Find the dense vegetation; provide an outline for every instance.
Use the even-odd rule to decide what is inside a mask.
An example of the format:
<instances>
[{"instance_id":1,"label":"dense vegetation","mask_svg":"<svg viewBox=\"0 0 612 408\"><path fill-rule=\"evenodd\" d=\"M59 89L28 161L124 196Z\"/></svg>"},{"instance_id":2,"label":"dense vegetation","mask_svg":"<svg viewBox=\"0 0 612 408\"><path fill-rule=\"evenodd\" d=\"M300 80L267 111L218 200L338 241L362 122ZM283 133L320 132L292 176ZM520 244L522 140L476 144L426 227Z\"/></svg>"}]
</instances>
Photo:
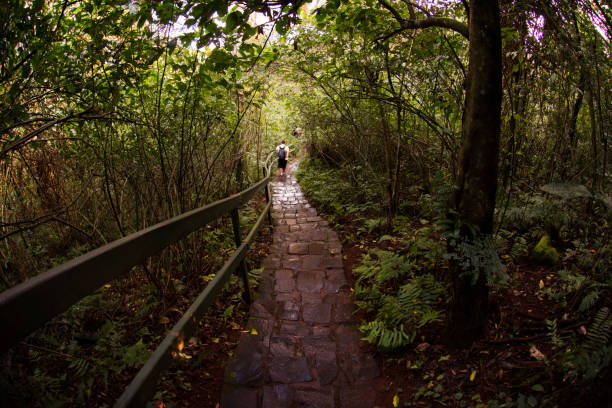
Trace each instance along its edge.
<instances>
[{"instance_id":1,"label":"dense vegetation","mask_svg":"<svg viewBox=\"0 0 612 408\"><path fill-rule=\"evenodd\" d=\"M279 1L248 2L84 0L79 2L14 0L0 4L0 95L0 290L7 289L45 270L110 241L241 190L259 178L262 159L280 138L288 139L296 125L306 129L300 142L311 159L302 163L300 178L305 190L339 228L354 259L355 296L365 337L425 384L400 396L415 403L477 405L490 399L509 406L567 402L576 390L593 390L610 379L612 317L610 220L612 212L609 136L612 130L611 9L598 0L558 1L554 6L538 1L499 1L499 15L488 2L330 1L323 5ZM11 403L53 405L109 402L156 345L167 326L203 286L233 246L227 222L222 221L170 247L122 280L100 289L2 357L1 388ZM482 359L478 352L455 360L491 365L505 371L497 377L468 368L466 391L448 377L434 381L438 370L451 370L445 354L414 359L410 353L425 353L423 344L451 344L460 345L493 354L510 344L513 358ZM486 389L484 383L509 383L503 397ZM219 305L220 321L232 320L233 308ZM257 208L244 209L245 224L253 222ZM520 378L529 367L538 372L524 381ZM237 299L235 289L225 300Z\"/></svg>"},{"instance_id":2,"label":"dense vegetation","mask_svg":"<svg viewBox=\"0 0 612 408\"><path fill-rule=\"evenodd\" d=\"M599 32L611 28L595 16L609 17L609 10L596 3L561 3L556 10L537 2L501 2L502 97L499 166L491 235L472 240L463 230L480 226L463 220L457 196L457 178L464 160L468 46L463 36L439 30L388 29L398 17L384 1L373 13L364 14L365 5L352 2L317 20L329 31L304 28L292 63L320 91L301 96L300 111L310 131L306 146L314 160L303 163L300 171L301 183L311 199L323 208L345 238L345 253L354 260L355 299L361 310L363 335L394 360L387 366L403 400L413 404L502 405L580 405L583 397L604 404L611 397L600 389L610 378L610 326L611 255L610 236L611 213L608 140L610 94L599 87L610 80L609 40ZM449 315L458 296L475 301L467 292L457 292L453 275L459 268L473 282L486 276L488 302L484 335L461 357L451 348L459 343L456 331L447 332ZM433 14L455 18L463 6L455 8L421 10L421 17ZM410 18L400 5L392 3L403 18ZM488 160L496 160L495 151L488 151ZM423 352L431 343L437 352ZM486 385L497 384L497 393Z\"/></svg>"}]
</instances>

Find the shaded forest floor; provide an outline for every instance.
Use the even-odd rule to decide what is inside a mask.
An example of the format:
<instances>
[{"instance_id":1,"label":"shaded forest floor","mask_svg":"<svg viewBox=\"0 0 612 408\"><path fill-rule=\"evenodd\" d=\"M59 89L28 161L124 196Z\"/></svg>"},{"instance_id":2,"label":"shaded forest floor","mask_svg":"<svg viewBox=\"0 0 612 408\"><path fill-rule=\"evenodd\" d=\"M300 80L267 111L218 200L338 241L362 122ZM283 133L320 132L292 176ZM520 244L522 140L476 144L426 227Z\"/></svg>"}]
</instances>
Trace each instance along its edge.
<instances>
[{"instance_id":1,"label":"shaded forest floor","mask_svg":"<svg viewBox=\"0 0 612 408\"><path fill-rule=\"evenodd\" d=\"M554 319L560 305L543 295L544 290L559 284L554 268L532 265L527 258L515 265L508 261L507 268L515 273L511 289L492 291L490 298L490 322L488 336L464 351L448 345L443 336L444 325L440 323L426 329L412 346L395 352L379 354L386 386L378 392L377 400L381 407L412 406L460 407L469 406L493 407L502 406L532 407L537 406L580 407L609 407L612 400L609 369L601 375L592 388L583 391L577 384L567 384L554 373L555 358L551 343L551 328L546 321ZM360 264L363 256L373 247L393 251L397 250L389 240L378 244L380 234L367 234L358 241L352 240L362 223L349 217L335 221L339 233L343 238L344 270L351 283L355 283L354 267ZM590 320L567 320L558 322L557 330L560 336L570 331L581 337L585 336ZM421 220L413 219L414 229L423 227ZM360 311L358 317L365 318L365 312Z\"/></svg>"},{"instance_id":2,"label":"shaded forest floor","mask_svg":"<svg viewBox=\"0 0 612 408\"><path fill-rule=\"evenodd\" d=\"M385 384L376 398L380 406L493 407L610 407L612 374L611 364L612 303L610 273L612 262L609 215L604 207L583 201L561 198L533 189L514 192L503 212L506 217L491 242L502 271L502 283L490 289L487 334L467 350L454 348L452 339L443 338L445 313L449 303L449 275L444 234L447 188L442 182L427 193L416 185L403 193L398 214L388 226L381 203L385 202L379 183L318 157L301 162L298 178L307 197L338 233L342 240L346 276L353 285L363 334L377 343ZM534 250L552 235L553 267L533 259ZM423 309L435 318L424 318Z\"/></svg>"}]
</instances>

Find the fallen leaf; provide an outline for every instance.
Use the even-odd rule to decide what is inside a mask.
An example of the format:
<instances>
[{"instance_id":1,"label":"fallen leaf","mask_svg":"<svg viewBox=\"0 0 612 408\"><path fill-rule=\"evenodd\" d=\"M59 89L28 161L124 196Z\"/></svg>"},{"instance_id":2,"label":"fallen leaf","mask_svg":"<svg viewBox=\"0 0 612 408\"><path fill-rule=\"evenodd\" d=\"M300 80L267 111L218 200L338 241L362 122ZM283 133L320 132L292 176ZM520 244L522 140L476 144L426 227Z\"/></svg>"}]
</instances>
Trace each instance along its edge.
<instances>
[{"instance_id":1,"label":"fallen leaf","mask_svg":"<svg viewBox=\"0 0 612 408\"><path fill-rule=\"evenodd\" d=\"M545 355L534 346L532 346L529 351L530 352L530 356L540 361L545 359Z\"/></svg>"},{"instance_id":2,"label":"fallen leaf","mask_svg":"<svg viewBox=\"0 0 612 408\"><path fill-rule=\"evenodd\" d=\"M258 335L258 333L256 329L254 328L252 328L250 332L251 335Z\"/></svg>"},{"instance_id":3,"label":"fallen leaf","mask_svg":"<svg viewBox=\"0 0 612 408\"><path fill-rule=\"evenodd\" d=\"M424 351L430 346L429 343L420 343L416 348L419 352L423 352Z\"/></svg>"},{"instance_id":4,"label":"fallen leaf","mask_svg":"<svg viewBox=\"0 0 612 408\"><path fill-rule=\"evenodd\" d=\"M539 288L542 289L543 289L545 285L544 284L543 280L540 280L539 283Z\"/></svg>"},{"instance_id":5,"label":"fallen leaf","mask_svg":"<svg viewBox=\"0 0 612 408\"><path fill-rule=\"evenodd\" d=\"M166 324L170 323L170 319L167 317L162 317L159 322L161 324Z\"/></svg>"},{"instance_id":6,"label":"fallen leaf","mask_svg":"<svg viewBox=\"0 0 612 408\"><path fill-rule=\"evenodd\" d=\"M396 408L399 406L399 395L397 394L395 394L393 398L393 407Z\"/></svg>"},{"instance_id":7,"label":"fallen leaf","mask_svg":"<svg viewBox=\"0 0 612 408\"><path fill-rule=\"evenodd\" d=\"M470 375L469 379L472 383L473 382L476 376L477 372L477 370L473 370L471 374Z\"/></svg>"}]
</instances>

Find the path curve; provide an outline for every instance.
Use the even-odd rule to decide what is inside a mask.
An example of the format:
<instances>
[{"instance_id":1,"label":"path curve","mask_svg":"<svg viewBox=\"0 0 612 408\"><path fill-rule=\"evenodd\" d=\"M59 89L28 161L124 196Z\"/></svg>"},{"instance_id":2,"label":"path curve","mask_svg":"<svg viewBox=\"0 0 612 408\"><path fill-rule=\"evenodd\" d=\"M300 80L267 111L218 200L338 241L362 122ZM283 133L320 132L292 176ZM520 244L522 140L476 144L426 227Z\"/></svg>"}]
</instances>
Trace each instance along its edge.
<instances>
[{"instance_id":1,"label":"path curve","mask_svg":"<svg viewBox=\"0 0 612 408\"><path fill-rule=\"evenodd\" d=\"M299 162L295 161L288 166L288 174L277 178L272 184L274 230L272 252L265 261L263 277L250 310L249 332L242 335L233 357L227 364L221 408L280 408L284 407L359 408L371 408L375 406L375 383L381 378L377 362L360 341L353 314L355 307L350 297L350 289L344 274L342 260L342 246L337 235L307 202L294 176Z\"/></svg>"}]
</instances>

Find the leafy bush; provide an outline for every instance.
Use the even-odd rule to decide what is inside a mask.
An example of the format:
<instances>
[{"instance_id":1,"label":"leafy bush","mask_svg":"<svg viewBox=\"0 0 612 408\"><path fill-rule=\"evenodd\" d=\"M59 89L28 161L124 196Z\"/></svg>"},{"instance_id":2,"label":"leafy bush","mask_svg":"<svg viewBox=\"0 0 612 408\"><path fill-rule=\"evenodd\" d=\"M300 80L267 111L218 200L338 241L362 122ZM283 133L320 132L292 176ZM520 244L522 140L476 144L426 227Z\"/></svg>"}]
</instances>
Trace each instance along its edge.
<instances>
[{"instance_id":1,"label":"leafy bush","mask_svg":"<svg viewBox=\"0 0 612 408\"><path fill-rule=\"evenodd\" d=\"M349 179L342 168L333 168L323 160L306 158L301 161L296 176L300 183L301 187L312 203L330 214L332 222L346 214L361 214L380 211L380 196L375 183L370 180L364 179L359 180L359 187L347 180Z\"/></svg>"},{"instance_id":2,"label":"leafy bush","mask_svg":"<svg viewBox=\"0 0 612 408\"><path fill-rule=\"evenodd\" d=\"M561 367L564 372L564 376L566 380L583 382L594 380L612 362L612 345L609 343L612 335L612 313L608 307L602 307L595 315L594 319L587 332L585 342L573 350L570 346L563 352L561 359Z\"/></svg>"},{"instance_id":3,"label":"leafy bush","mask_svg":"<svg viewBox=\"0 0 612 408\"><path fill-rule=\"evenodd\" d=\"M443 262L443 246L425 232L430 230L426 228L401 242L407 247L407 254L401 254L374 248L364 255L361 264L353 270L357 278L355 289L356 306L370 313L371 318L365 320L360 329L364 334L366 340L376 345L378 349L388 351L408 345L414 341L420 329L432 323L442 321L443 313L440 307L441 299L445 298L446 287L437 281L431 273L423 272L434 268Z\"/></svg>"},{"instance_id":4,"label":"leafy bush","mask_svg":"<svg viewBox=\"0 0 612 408\"><path fill-rule=\"evenodd\" d=\"M443 312L437 308L440 296L445 292L443 286L436 282L432 274L425 274L412 279L399 287L395 295L386 295L378 293L376 298L370 298L369 302L373 302L378 311L374 319L361 325L360 329L365 335L366 340L376 345L379 349L387 351L408 345L416 338L419 329L431 323L441 321ZM369 292L370 297L373 292Z\"/></svg>"}]
</instances>

